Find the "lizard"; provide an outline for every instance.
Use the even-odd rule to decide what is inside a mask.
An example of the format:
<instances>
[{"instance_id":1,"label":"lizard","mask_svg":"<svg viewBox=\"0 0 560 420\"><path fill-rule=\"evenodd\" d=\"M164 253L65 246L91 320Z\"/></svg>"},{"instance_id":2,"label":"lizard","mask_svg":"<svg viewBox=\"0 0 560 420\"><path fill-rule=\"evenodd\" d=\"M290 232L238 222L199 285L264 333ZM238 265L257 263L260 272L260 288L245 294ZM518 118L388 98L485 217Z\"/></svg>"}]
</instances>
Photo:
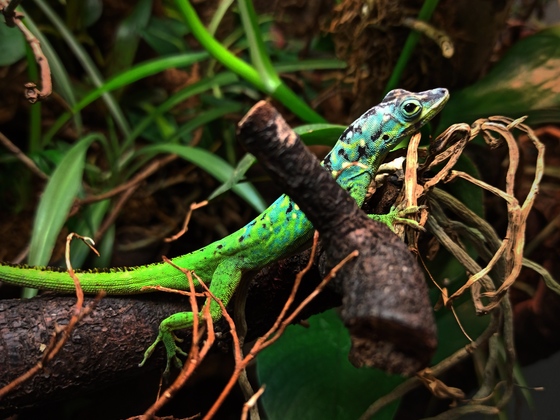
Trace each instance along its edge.
<instances>
[{"instance_id":1,"label":"lizard","mask_svg":"<svg viewBox=\"0 0 560 420\"><path fill-rule=\"evenodd\" d=\"M210 281L210 291L227 306L244 273L255 271L294 253L311 240L313 226L296 204L286 195L282 195L257 217L240 229L221 239L195 251L172 259L177 266L193 271L205 282ZM380 103L367 111L345 129L332 149L322 161L322 166L331 172L340 186L346 189L359 206L363 204L378 167L393 148L405 137L417 131L441 110L449 98L448 91L442 87L418 93L397 89L390 91ZM183 272L164 262L133 267L115 268L97 271L77 271L83 291L87 293L96 293L103 290L110 295L127 295L151 292L155 286L185 290L189 290L189 285ZM75 291L74 282L66 272L55 268L26 266L0 263L0 278L7 283L45 290L70 293ZM165 346L167 360L165 374L170 371L171 361L180 368L181 362L179 355L187 355L177 344L173 330L192 327L194 316L192 312L179 312L163 320L160 324L157 338L146 350L139 366L143 366L160 342ZM401 213L394 209L387 214L369 216L390 226L399 221ZM210 307L211 318L215 321L222 317L221 310L218 304L212 300Z\"/></svg>"}]
</instances>

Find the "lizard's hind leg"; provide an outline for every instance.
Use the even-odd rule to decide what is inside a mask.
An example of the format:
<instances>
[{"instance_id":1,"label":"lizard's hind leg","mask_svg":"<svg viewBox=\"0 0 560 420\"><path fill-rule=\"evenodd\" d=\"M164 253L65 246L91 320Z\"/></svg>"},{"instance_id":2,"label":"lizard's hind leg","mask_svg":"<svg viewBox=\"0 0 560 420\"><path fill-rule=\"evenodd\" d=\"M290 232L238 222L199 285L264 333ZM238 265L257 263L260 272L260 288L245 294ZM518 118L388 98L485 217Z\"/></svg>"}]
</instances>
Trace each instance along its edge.
<instances>
[{"instance_id":1,"label":"lizard's hind leg","mask_svg":"<svg viewBox=\"0 0 560 420\"><path fill-rule=\"evenodd\" d=\"M162 342L166 348L167 364L163 375L168 375L170 370L171 360L179 368L183 365L178 355L186 356L186 353L176 344L179 340L172 331L185 328L190 328L193 324L194 317L192 312L180 312L172 315L165 319L160 323L158 336L152 345L145 351L143 360L138 366L143 366L155 349L158 343ZM241 279L242 272L236 259L232 257L220 262L213 274L209 290L226 305L227 305L239 283ZM212 300L210 304L210 312L213 322L219 320L222 316L221 308L218 303ZM199 320L202 314L203 313L199 313Z\"/></svg>"}]
</instances>

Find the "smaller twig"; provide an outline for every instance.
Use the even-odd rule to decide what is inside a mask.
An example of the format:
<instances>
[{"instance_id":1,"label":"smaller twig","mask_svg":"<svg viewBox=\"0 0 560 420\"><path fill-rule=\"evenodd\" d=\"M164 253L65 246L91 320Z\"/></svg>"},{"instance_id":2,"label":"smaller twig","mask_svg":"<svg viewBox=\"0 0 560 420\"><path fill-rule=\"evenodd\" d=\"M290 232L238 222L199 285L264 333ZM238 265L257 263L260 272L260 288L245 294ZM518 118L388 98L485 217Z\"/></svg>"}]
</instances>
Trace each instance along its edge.
<instances>
[{"instance_id":1,"label":"smaller twig","mask_svg":"<svg viewBox=\"0 0 560 420\"><path fill-rule=\"evenodd\" d=\"M443 167L439 170L437 174L424 183L424 190L427 191L447 177L449 172L455 165L467 144L473 138L471 126L464 124L454 124L442 133L435 141L431 143L429 148L430 154L422 166L422 171L428 171L446 161Z\"/></svg>"},{"instance_id":2,"label":"smaller twig","mask_svg":"<svg viewBox=\"0 0 560 420\"><path fill-rule=\"evenodd\" d=\"M101 256L94 246L95 242L91 238L79 235L73 232L68 235L67 236L65 252L65 258L68 271L74 282L77 298L76 311L79 312L82 307L84 297L82 288L79 280L75 273L73 268L71 264L70 255L70 244L73 238L77 238L81 240L98 256Z\"/></svg>"},{"instance_id":3,"label":"smaller twig","mask_svg":"<svg viewBox=\"0 0 560 420\"><path fill-rule=\"evenodd\" d=\"M207 205L209 201L205 200L199 203L192 203L190 206L184 221L182 228L179 232L172 236L164 239L165 242L171 242L176 240L186 233L188 229L188 225L190 221L193 211L197 209L201 208Z\"/></svg>"},{"instance_id":4,"label":"smaller twig","mask_svg":"<svg viewBox=\"0 0 560 420\"><path fill-rule=\"evenodd\" d=\"M316 297L343 266L349 261L357 256L357 251L352 252L335 266L315 289L289 316L285 317L286 312L292 302L300 282L307 269L308 270L313 262L318 240L317 232L314 236L314 241L308 265L298 274L299 280L296 278L290 297L286 302L282 311L275 323L268 332L257 340L249 352L238 365L237 363L233 373L220 395L208 412L203 420L210 420L215 414L237 381L241 373L260 351L274 343L283 333L286 328L309 302ZM276 335L271 337L272 333Z\"/></svg>"},{"instance_id":5,"label":"smaller twig","mask_svg":"<svg viewBox=\"0 0 560 420\"><path fill-rule=\"evenodd\" d=\"M2 10L6 19L7 26L16 26L22 32L34 55L37 63L40 69L41 77L41 84L42 88L39 90L34 82L29 82L24 85L26 89L25 94L26 99L32 104L45 99L52 94L52 85L51 74L49 64L40 46L40 42L33 34L23 23L24 14L13 10L19 2L12 0L5 9Z\"/></svg>"},{"instance_id":6,"label":"smaller twig","mask_svg":"<svg viewBox=\"0 0 560 420\"><path fill-rule=\"evenodd\" d=\"M406 209L413 207L417 207L418 201L418 197L420 196L422 189L418 184L417 172L418 162L418 148L420 144L421 137L421 133L416 133L410 140L407 151L406 162L406 166L404 178L403 194L404 198L401 203L399 203L398 208ZM409 228L410 233L408 237L410 247L416 248L418 232L411 232ZM399 224L393 228L396 234L403 239L405 231L405 227L403 224ZM427 213L423 211L424 216L427 217ZM422 221L418 226L423 226Z\"/></svg>"},{"instance_id":7,"label":"smaller twig","mask_svg":"<svg viewBox=\"0 0 560 420\"><path fill-rule=\"evenodd\" d=\"M301 281L303 278L311 268L315 259L315 257L318 241L319 233L315 231L313 239L313 243L307 266L297 274L290 294L283 307L281 312L278 316L274 324L258 341L264 342L273 334L278 330L289 308L293 302Z\"/></svg>"},{"instance_id":8,"label":"smaller twig","mask_svg":"<svg viewBox=\"0 0 560 420\"><path fill-rule=\"evenodd\" d=\"M164 166L177 159L177 155L169 155L162 158L153 160L151 163L127 182L118 186L111 190L102 194L86 197L77 201L78 205L88 204L104 200L115 196L136 186Z\"/></svg>"},{"instance_id":9,"label":"smaller twig","mask_svg":"<svg viewBox=\"0 0 560 420\"><path fill-rule=\"evenodd\" d=\"M157 411L163 407L183 386L203 360L211 347L215 341L215 337L212 318L210 314L210 299L207 300L203 308L202 315L206 322L207 337L201 349L199 349L199 342L202 340L203 332L199 330L199 319L198 304L196 299L195 286L193 278L192 271L178 266L164 256L163 261L184 273L188 279L189 287L189 300L193 315L193 319L191 347L187 358L187 362L183 367L180 373L173 383L163 392L162 397L157 399L152 406L147 409L141 417L141 419L146 420L152 419ZM197 277L199 284L205 286L201 279Z\"/></svg>"},{"instance_id":10,"label":"smaller twig","mask_svg":"<svg viewBox=\"0 0 560 420\"><path fill-rule=\"evenodd\" d=\"M274 337L270 338L266 343L263 343L263 349L269 346L279 339L288 325L290 325L293 321L310 301L314 299L336 275L341 268L350 261L358 257L359 253L355 250L349 254L334 267L330 271L326 277L322 281L314 290L314 291L305 298L292 313L292 314L285 319L280 326Z\"/></svg>"},{"instance_id":11,"label":"smaller twig","mask_svg":"<svg viewBox=\"0 0 560 420\"><path fill-rule=\"evenodd\" d=\"M246 403L244 404L241 417L241 420L246 420L249 410L253 408L256 404L259 397L264 393L266 386L262 385Z\"/></svg>"},{"instance_id":12,"label":"smaller twig","mask_svg":"<svg viewBox=\"0 0 560 420\"><path fill-rule=\"evenodd\" d=\"M426 420L453 420L461 417L468 414L479 414L491 416L496 416L500 413L500 409L496 407L483 405L465 405L451 409L436 416L423 419Z\"/></svg>"},{"instance_id":13,"label":"smaller twig","mask_svg":"<svg viewBox=\"0 0 560 420\"><path fill-rule=\"evenodd\" d=\"M48 180L49 178L45 173L38 168L36 164L2 133L0 131L0 141L8 150L14 154L17 159L18 159L26 166L35 174L39 177L44 180Z\"/></svg>"},{"instance_id":14,"label":"smaller twig","mask_svg":"<svg viewBox=\"0 0 560 420\"><path fill-rule=\"evenodd\" d=\"M14 19L16 18L16 14L15 9L18 7L22 0L2 0L0 3L0 10L4 16L7 27L15 27Z\"/></svg>"},{"instance_id":15,"label":"smaller twig","mask_svg":"<svg viewBox=\"0 0 560 420\"><path fill-rule=\"evenodd\" d=\"M431 374L436 377L441 375L451 368L471 355L472 349L480 347L483 344L499 329L500 319L500 315L492 312L491 321L486 329L474 342L469 344L451 355L436 365L430 368ZM421 385L422 381L417 377L412 377L396 387L389 393L375 401L360 417L360 420L366 420L372 418L380 410L387 405L401 398L406 394Z\"/></svg>"},{"instance_id":16,"label":"smaller twig","mask_svg":"<svg viewBox=\"0 0 560 420\"><path fill-rule=\"evenodd\" d=\"M445 58L451 58L454 53L454 47L451 38L444 32L436 28L424 21L408 17L402 20L403 26L410 28L424 35L435 42L440 47L442 54Z\"/></svg>"},{"instance_id":17,"label":"smaller twig","mask_svg":"<svg viewBox=\"0 0 560 420\"><path fill-rule=\"evenodd\" d=\"M222 314L227 322L230 328L230 332L232 336L234 344L234 355L236 363L241 361L241 348L238 337L236 333L236 327L234 322L227 310L221 299L217 298L210 290L208 286L204 283L196 273L192 272L197 279L204 290L204 293L217 303L220 307Z\"/></svg>"},{"instance_id":18,"label":"smaller twig","mask_svg":"<svg viewBox=\"0 0 560 420\"><path fill-rule=\"evenodd\" d=\"M190 297L192 294L190 291L182 290L160 286L143 286L141 290L151 290L164 292L169 293L173 293L178 294L184 296ZM203 292L195 292L194 295L196 297L207 297L207 294ZM167 261L167 257L163 256L163 258L165 262Z\"/></svg>"}]
</instances>

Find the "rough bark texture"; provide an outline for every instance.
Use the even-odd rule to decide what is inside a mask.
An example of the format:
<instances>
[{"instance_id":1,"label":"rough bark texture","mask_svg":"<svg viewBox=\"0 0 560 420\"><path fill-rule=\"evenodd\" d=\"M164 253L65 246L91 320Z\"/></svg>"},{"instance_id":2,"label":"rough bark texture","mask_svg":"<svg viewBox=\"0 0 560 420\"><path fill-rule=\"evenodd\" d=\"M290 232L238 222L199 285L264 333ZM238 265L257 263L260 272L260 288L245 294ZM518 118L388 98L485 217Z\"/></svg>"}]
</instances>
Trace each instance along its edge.
<instances>
[{"instance_id":1,"label":"rough bark texture","mask_svg":"<svg viewBox=\"0 0 560 420\"><path fill-rule=\"evenodd\" d=\"M404 243L397 238L387 227L368 218L358 207L348 193L338 186L330 175L308 151L274 108L265 102L259 102L239 124L239 138L248 150L256 156L273 178L281 184L285 192L290 195L320 232L324 255L321 266L324 274L355 249L359 251L359 257L344 266L335 279L335 287L343 293L342 319L349 329L352 341L352 348L349 358L357 366L372 366L394 373L410 375L428 364L437 344L435 323L422 272Z\"/></svg>"}]
</instances>

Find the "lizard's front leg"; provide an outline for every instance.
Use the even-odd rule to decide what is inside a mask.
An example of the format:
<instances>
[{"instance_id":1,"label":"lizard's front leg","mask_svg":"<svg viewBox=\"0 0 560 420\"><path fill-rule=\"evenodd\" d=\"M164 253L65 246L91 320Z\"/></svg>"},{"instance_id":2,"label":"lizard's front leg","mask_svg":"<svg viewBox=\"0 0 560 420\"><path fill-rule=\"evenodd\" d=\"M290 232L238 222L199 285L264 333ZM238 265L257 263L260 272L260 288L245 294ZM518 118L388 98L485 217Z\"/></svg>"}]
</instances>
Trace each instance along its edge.
<instances>
[{"instance_id":1,"label":"lizard's front leg","mask_svg":"<svg viewBox=\"0 0 560 420\"><path fill-rule=\"evenodd\" d=\"M165 345L167 361L164 376L169 374L172 361L179 369L183 365L178 355L186 356L187 355L176 343L180 341L175 335L173 331L180 329L189 328L193 325L194 317L193 312L179 312L168 317L161 322L158 335L153 344L145 351L143 361L138 365L142 367L154 351L157 345L161 342ZM229 257L218 265L212 277L211 283L209 288L212 293L226 305L227 305L239 283L241 279L242 272L239 266L239 261L234 257ZM213 300L210 301L210 312L213 323L220 319L222 315L220 306ZM202 312L197 316L202 320Z\"/></svg>"},{"instance_id":2,"label":"lizard's front leg","mask_svg":"<svg viewBox=\"0 0 560 420\"><path fill-rule=\"evenodd\" d=\"M386 214L368 214L368 217L372 219L382 223L386 225L394 232L394 225L399 223L401 224L405 224L419 230L424 231L425 229L416 221L407 217L408 215L415 214L421 209L425 207L422 206L411 206L401 210L394 207Z\"/></svg>"}]
</instances>

